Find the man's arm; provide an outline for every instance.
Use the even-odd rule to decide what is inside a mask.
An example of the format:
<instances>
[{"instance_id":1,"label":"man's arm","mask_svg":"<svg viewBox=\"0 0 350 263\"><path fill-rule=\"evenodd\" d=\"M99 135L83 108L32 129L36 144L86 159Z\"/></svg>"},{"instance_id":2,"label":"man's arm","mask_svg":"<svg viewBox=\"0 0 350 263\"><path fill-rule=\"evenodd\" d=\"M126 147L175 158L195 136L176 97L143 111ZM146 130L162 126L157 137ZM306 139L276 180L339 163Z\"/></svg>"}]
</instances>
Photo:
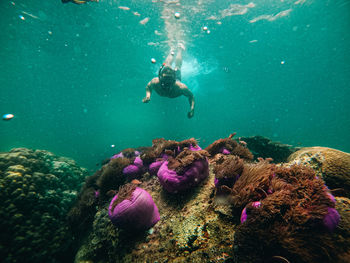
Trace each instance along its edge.
<instances>
[{"instance_id":1,"label":"man's arm","mask_svg":"<svg viewBox=\"0 0 350 263\"><path fill-rule=\"evenodd\" d=\"M188 118L192 118L194 114L195 102L194 96L193 94L186 85L181 83L181 86L182 94L188 98L190 105L190 111L188 113Z\"/></svg>"},{"instance_id":2,"label":"man's arm","mask_svg":"<svg viewBox=\"0 0 350 263\"><path fill-rule=\"evenodd\" d=\"M152 90L154 83L154 79L153 79L147 84L146 89L146 96L147 97L143 98L142 102L144 103L148 103L150 101Z\"/></svg>"}]
</instances>

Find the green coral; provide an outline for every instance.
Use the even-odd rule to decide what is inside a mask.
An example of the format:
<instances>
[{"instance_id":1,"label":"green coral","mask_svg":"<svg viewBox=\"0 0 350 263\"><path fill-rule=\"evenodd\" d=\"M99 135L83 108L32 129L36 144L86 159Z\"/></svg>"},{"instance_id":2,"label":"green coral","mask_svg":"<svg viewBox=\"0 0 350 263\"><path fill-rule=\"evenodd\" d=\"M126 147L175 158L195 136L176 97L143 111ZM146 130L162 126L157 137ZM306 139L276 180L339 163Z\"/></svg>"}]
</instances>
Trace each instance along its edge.
<instances>
[{"instance_id":1,"label":"green coral","mask_svg":"<svg viewBox=\"0 0 350 263\"><path fill-rule=\"evenodd\" d=\"M87 170L79 167L74 161L67 158L56 156L50 152L39 150L32 150L24 148L18 148L5 153L0 153L0 237L0 257L2 262L58 262L70 256L67 250L71 249L72 241L66 222L67 213L75 200L82 183L87 175Z\"/></svg>"}]
</instances>

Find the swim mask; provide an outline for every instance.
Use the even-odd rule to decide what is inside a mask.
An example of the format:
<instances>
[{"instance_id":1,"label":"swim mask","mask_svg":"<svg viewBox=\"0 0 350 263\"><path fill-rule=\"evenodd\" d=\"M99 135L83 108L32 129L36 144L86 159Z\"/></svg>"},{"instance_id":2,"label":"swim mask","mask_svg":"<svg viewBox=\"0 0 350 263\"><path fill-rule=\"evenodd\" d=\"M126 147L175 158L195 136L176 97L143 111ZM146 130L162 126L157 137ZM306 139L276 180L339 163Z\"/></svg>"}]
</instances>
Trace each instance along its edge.
<instances>
[{"instance_id":1,"label":"swim mask","mask_svg":"<svg viewBox=\"0 0 350 263\"><path fill-rule=\"evenodd\" d=\"M174 70L169 66L166 66L164 65L160 68L158 76L161 84L163 86L172 86L176 81L176 75Z\"/></svg>"}]
</instances>

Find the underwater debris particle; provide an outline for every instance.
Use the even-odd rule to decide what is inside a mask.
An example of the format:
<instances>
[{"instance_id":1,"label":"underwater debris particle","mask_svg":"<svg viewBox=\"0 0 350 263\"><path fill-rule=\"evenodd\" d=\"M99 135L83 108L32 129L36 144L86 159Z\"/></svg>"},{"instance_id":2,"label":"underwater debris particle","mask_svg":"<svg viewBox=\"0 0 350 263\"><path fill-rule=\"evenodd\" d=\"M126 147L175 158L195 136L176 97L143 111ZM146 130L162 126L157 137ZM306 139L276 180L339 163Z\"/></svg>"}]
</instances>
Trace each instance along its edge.
<instances>
[{"instance_id":1,"label":"underwater debris particle","mask_svg":"<svg viewBox=\"0 0 350 263\"><path fill-rule=\"evenodd\" d=\"M126 10L130 10L130 8L126 6L118 6L119 9Z\"/></svg>"},{"instance_id":2,"label":"underwater debris particle","mask_svg":"<svg viewBox=\"0 0 350 263\"><path fill-rule=\"evenodd\" d=\"M145 18L139 22L140 24L145 25L147 23L149 23L147 22L151 19L148 17Z\"/></svg>"},{"instance_id":3,"label":"underwater debris particle","mask_svg":"<svg viewBox=\"0 0 350 263\"><path fill-rule=\"evenodd\" d=\"M15 116L12 114L4 114L2 118L2 119L6 121L10 120Z\"/></svg>"}]
</instances>

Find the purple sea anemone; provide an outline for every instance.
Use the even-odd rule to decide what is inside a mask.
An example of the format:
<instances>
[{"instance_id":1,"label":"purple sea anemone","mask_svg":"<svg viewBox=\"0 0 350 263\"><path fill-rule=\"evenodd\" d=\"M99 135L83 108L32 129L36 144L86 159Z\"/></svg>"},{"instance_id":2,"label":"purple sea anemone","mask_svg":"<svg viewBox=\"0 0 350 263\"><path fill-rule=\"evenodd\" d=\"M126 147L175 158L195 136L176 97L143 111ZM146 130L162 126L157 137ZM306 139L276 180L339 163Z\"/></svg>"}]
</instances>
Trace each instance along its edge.
<instances>
[{"instance_id":1,"label":"purple sea anemone","mask_svg":"<svg viewBox=\"0 0 350 263\"><path fill-rule=\"evenodd\" d=\"M165 160L158 160L160 161L156 161L150 164L149 167L149 173L152 175L156 175L159 169Z\"/></svg>"},{"instance_id":2,"label":"purple sea anemone","mask_svg":"<svg viewBox=\"0 0 350 263\"><path fill-rule=\"evenodd\" d=\"M209 173L208 162L206 158L202 159L196 160L185 168L182 173L178 173L174 170L168 169L168 161L164 161L164 162L159 169L157 175L161 184L168 192L173 193L181 192L197 185L206 178L208 177Z\"/></svg>"},{"instance_id":3,"label":"purple sea anemone","mask_svg":"<svg viewBox=\"0 0 350 263\"><path fill-rule=\"evenodd\" d=\"M331 232L333 232L335 228L336 228L340 221L340 216L338 212L335 208L328 207L328 213L324 216L323 221L323 225Z\"/></svg>"},{"instance_id":4,"label":"purple sea anemone","mask_svg":"<svg viewBox=\"0 0 350 263\"><path fill-rule=\"evenodd\" d=\"M200 146L199 145L195 145L195 146L190 145L189 148L191 151L198 151L202 150Z\"/></svg>"},{"instance_id":5,"label":"purple sea anemone","mask_svg":"<svg viewBox=\"0 0 350 263\"><path fill-rule=\"evenodd\" d=\"M160 217L157 206L155 204L150 194L145 190L141 188L137 187L133 185L126 185L120 189L118 193L111 201L109 208L109 217L113 224L118 227L122 228L140 230L145 230L150 228L154 225L159 221Z\"/></svg>"},{"instance_id":6,"label":"purple sea anemone","mask_svg":"<svg viewBox=\"0 0 350 263\"><path fill-rule=\"evenodd\" d=\"M240 219L240 222L243 223L246 221L248 216L247 217L246 206L242 211Z\"/></svg>"},{"instance_id":7,"label":"purple sea anemone","mask_svg":"<svg viewBox=\"0 0 350 263\"><path fill-rule=\"evenodd\" d=\"M164 161L168 159L169 156L167 154L163 153L161 154L161 158L159 158L155 161L150 164L149 167L149 172L152 176L157 174L158 171L160 167L163 163Z\"/></svg>"},{"instance_id":8,"label":"purple sea anemone","mask_svg":"<svg viewBox=\"0 0 350 263\"><path fill-rule=\"evenodd\" d=\"M119 153L114 155L109 159L123 158L124 158L123 152L121 152Z\"/></svg>"},{"instance_id":9,"label":"purple sea anemone","mask_svg":"<svg viewBox=\"0 0 350 263\"><path fill-rule=\"evenodd\" d=\"M330 200L335 204L336 202L336 200L334 196L329 192L326 193Z\"/></svg>"},{"instance_id":10,"label":"purple sea anemone","mask_svg":"<svg viewBox=\"0 0 350 263\"><path fill-rule=\"evenodd\" d=\"M143 161L142 160L138 155L135 159L133 164L126 166L123 170L123 174L124 174L130 177L134 177L142 173L144 169L143 165Z\"/></svg>"},{"instance_id":11,"label":"purple sea anemone","mask_svg":"<svg viewBox=\"0 0 350 263\"><path fill-rule=\"evenodd\" d=\"M223 147L221 150L221 153L226 155L230 154L230 151Z\"/></svg>"}]
</instances>

